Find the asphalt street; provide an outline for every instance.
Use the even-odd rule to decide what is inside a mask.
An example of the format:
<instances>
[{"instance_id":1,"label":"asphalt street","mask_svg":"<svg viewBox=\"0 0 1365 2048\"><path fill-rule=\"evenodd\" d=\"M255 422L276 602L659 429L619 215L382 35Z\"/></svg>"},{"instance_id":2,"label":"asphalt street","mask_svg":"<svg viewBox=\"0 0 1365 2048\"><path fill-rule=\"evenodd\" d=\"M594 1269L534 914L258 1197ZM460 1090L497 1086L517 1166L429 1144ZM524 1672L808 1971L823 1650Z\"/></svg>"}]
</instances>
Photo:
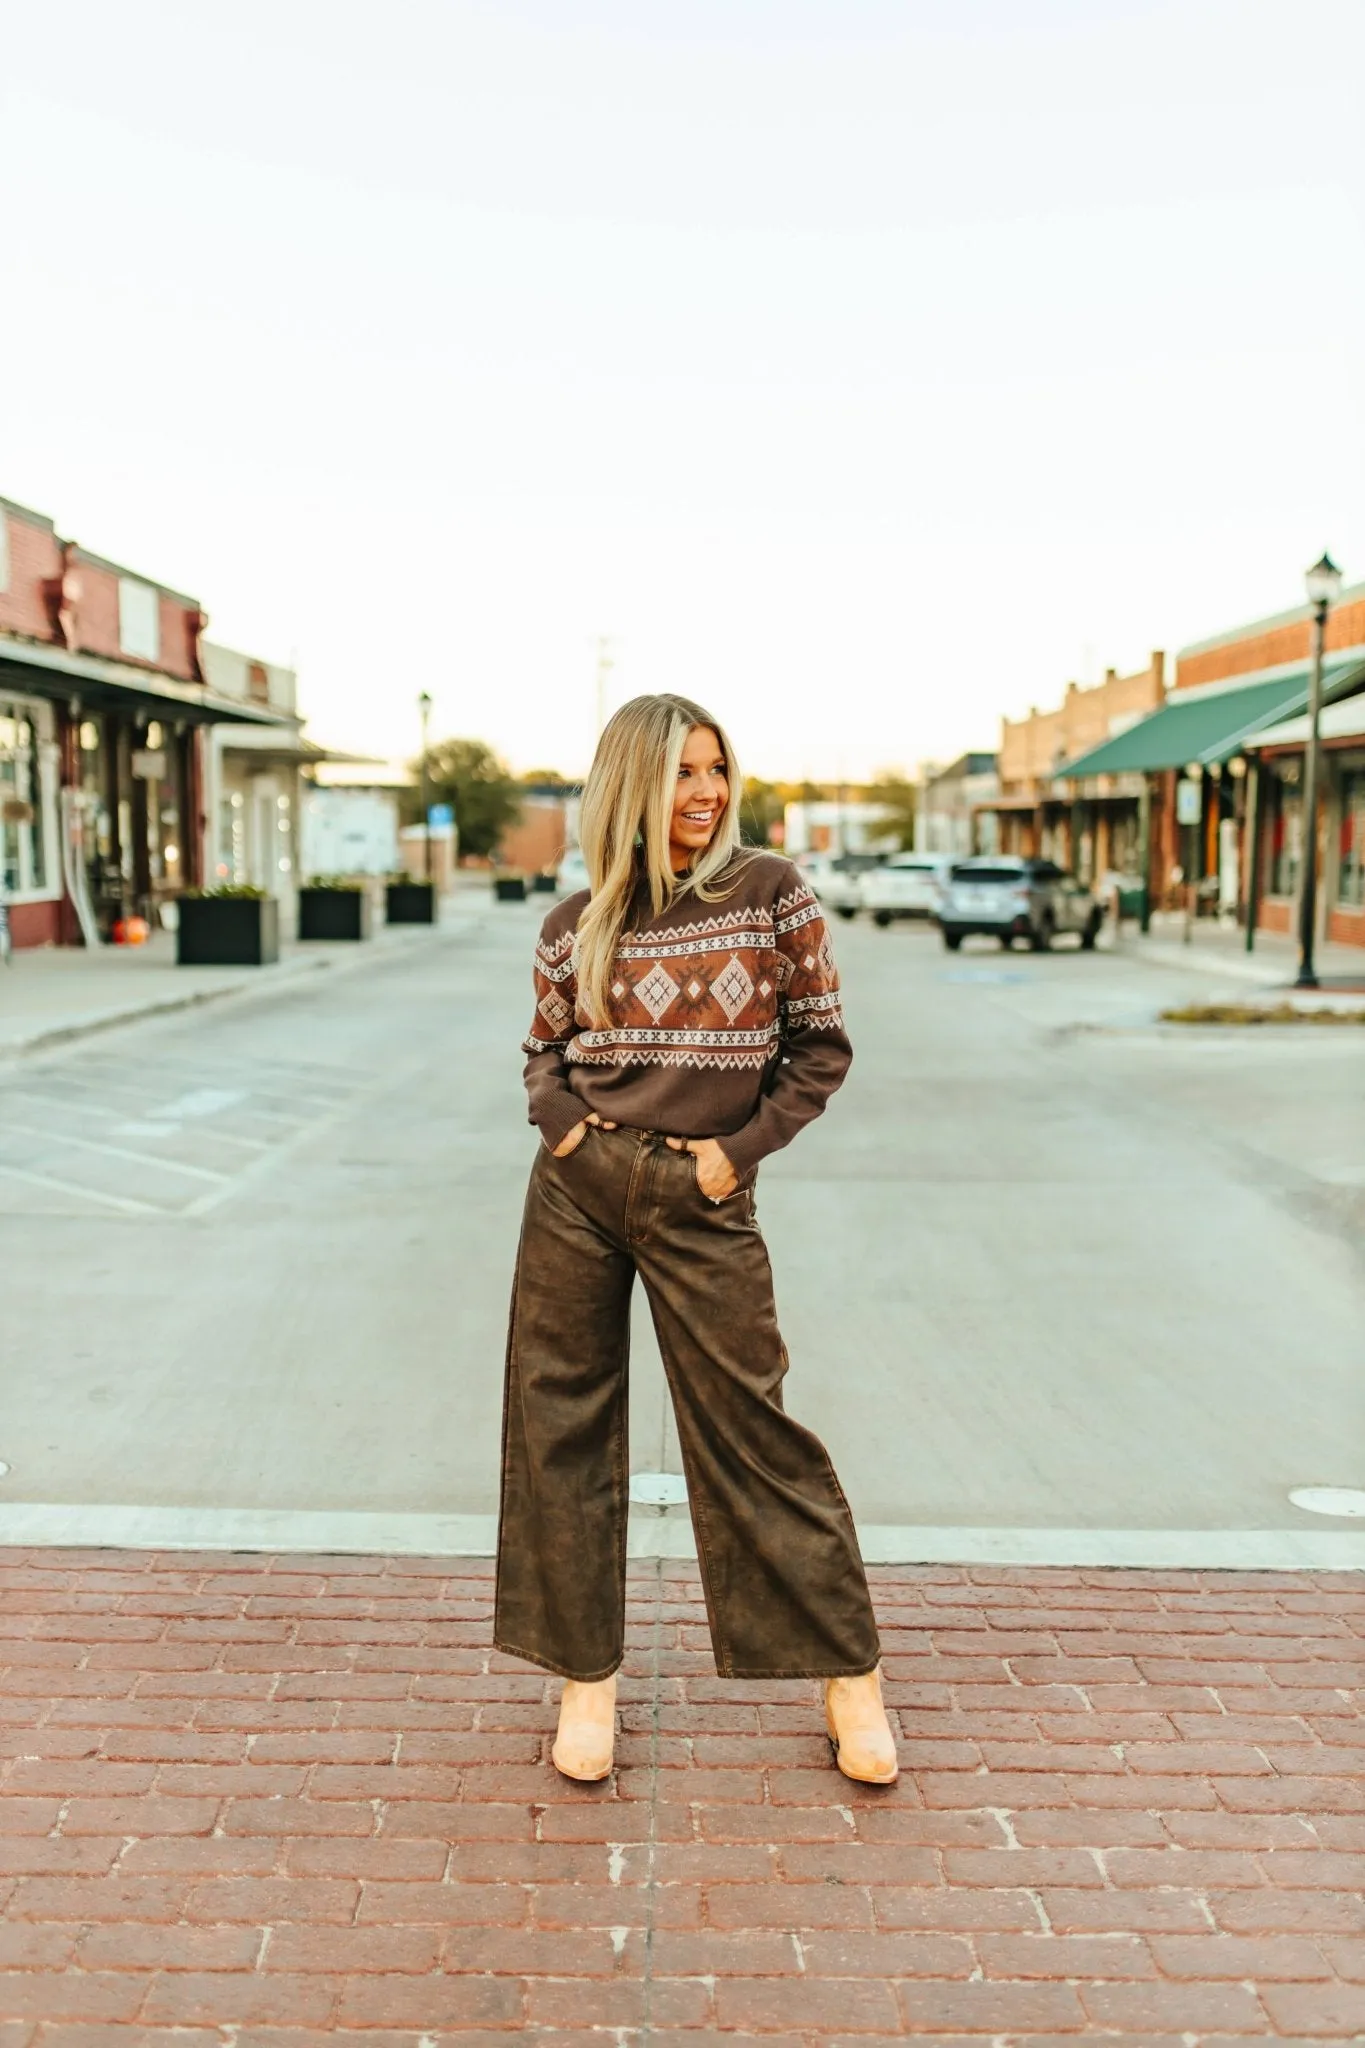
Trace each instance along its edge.
<instances>
[{"instance_id":1,"label":"asphalt street","mask_svg":"<svg viewBox=\"0 0 1365 2048\"><path fill-rule=\"evenodd\" d=\"M1216 991L1208 974L1161 970L1116 955L945 953L927 930L836 926L856 1056L851 1078L821 1123L763 1169L759 1195L792 1363L788 1404L826 1437L861 1524L1195 1530L1300 1528L1290 1487L1365 1484L1365 1033L1348 1029L1186 1031L1153 1022L1162 1002ZM525 1123L517 1045L529 1017L529 952L538 909L479 902L461 927L342 977L307 976L272 999L148 1021L0 1069L1 1502L484 1515L495 1509L504 1322L524 1180L536 1139ZM643 1307L631 1401L634 1468L678 1470L676 1442Z\"/></svg>"}]
</instances>

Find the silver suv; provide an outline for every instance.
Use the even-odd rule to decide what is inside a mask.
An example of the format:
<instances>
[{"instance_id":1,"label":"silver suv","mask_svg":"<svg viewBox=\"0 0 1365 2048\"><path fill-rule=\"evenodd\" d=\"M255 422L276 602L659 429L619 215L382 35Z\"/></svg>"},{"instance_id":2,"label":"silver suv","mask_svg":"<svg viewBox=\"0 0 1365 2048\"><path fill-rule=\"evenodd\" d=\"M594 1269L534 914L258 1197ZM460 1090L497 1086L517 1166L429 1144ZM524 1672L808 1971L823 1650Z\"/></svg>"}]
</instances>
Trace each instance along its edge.
<instances>
[{"instance_id":1,"label":"silver suv","mask_svg":"<svg viewBox=\"0 0 1365 2048\"><path fill-rule=\"evenodd\" d=\"M1092 950L1101 927L1102 910L1093 892L1048 860L1005 856L981 856L955 861L949 873L938 915L945 946L955 951L969 934L992 935L1007 949L1019 938L1027 938L1035 951L1046 951L1058 933L1078 933L1082 948Z\"/></svg>"}]
</instances>

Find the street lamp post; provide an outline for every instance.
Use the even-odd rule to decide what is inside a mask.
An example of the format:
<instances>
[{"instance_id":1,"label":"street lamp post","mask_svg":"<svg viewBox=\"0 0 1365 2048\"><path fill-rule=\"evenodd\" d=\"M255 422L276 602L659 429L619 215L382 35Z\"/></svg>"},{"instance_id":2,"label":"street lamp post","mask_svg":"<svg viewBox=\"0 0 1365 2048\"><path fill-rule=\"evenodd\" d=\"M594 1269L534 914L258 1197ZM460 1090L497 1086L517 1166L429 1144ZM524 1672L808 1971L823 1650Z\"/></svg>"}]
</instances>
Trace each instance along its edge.
<instances>
[{"instance_id":1,"label":"street lamp post","mask_svg":"<svg viewBox=\"0 0 1365 2048\"><path fill-rule=\"evenodd\" d=\"M420 792L424 855L424 881L431 883L432 871L429 811L430 807L429 774L429 724L432 702L430 695L425 690L419 694L418 705L421 722Z\"/></svg>"},{"instance_id":2,"label":"street lamp post","mask_svg":"<svg viewBox=\"0 0 1365 2048\"><path fill-rule=\"evenodd\" d=\"M1319 775L1321 694L1326 623L1329 611L1342 585L1342 573L1326 553L1306 572L1305 583L1308 597L1315 610L1309 696L1309 733L1306 751L1302 815L1303 859L1299 911L1300 965L1294 986L1310 989L1320 986L1314 966L1317 864L1317 802Z\"/></svg>"}]
</instances>

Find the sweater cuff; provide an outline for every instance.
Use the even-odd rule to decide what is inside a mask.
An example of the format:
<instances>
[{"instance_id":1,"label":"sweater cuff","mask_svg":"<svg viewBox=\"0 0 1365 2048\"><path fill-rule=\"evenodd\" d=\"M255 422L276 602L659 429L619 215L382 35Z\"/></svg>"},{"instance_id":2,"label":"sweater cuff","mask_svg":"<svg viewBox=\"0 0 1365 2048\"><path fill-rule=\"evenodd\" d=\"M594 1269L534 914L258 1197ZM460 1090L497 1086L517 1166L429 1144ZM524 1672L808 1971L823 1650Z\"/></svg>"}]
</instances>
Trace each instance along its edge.
<instances>
[{"instance_id":1,"label":"sweater cuff","mask_svg":"<svg viewBox=\"0 0 1365 2048\"><path fill-rule=\"evenodd\" d=\"M586 1116L586 1108L575 1094L567 1088L559 1089L548 1099L537 1105L536 1124L542 1140L548 1149L553 1151Z\"/></svg>"},{"instance_id":2,"label":"sweater cuff","mask_svg":"<svg viewBox=\"0 0 1365 2048\"><path fill-rule=\"evenodd\" d=\"M742 1181L754 1171L772 1147L763 1142L758 1119L754 1118L737 1132L718 1136L715 1141L729 1160L738 1180Z\"/></svg>"}]
</instances>

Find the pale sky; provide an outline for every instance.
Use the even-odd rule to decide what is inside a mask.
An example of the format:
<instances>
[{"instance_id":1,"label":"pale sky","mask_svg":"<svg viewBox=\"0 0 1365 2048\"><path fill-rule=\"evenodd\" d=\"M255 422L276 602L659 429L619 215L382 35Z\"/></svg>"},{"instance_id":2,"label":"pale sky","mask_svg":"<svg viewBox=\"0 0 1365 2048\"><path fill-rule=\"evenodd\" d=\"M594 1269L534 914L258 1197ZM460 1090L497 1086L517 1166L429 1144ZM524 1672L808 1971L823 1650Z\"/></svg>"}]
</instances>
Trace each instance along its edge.
<instances>
[{"instance_id":1,"label":"pale sky","mask_svg":"<svg viewBox=\"0 0 1365 2048\"><path fill-rule=\"evenodd\" d=\"M996 742L1000 715L1056 702L1064 686L1300 600L1302 569L1329 545L1351 578L1365 576L1365 152L1363 0L785 0L233 0L70 0L57 11L6 0L0 17L0 493L38 507L84 545L202 598L215 637L272 661L297 657L313 737L382 756L416 749L418 691L434 696L433 735L478 733L522 766L583 770L594 738L594 637L616 637L610 697L679 688L716 709L751 772L850 776Z\"/></svg>"}]
</instances>

